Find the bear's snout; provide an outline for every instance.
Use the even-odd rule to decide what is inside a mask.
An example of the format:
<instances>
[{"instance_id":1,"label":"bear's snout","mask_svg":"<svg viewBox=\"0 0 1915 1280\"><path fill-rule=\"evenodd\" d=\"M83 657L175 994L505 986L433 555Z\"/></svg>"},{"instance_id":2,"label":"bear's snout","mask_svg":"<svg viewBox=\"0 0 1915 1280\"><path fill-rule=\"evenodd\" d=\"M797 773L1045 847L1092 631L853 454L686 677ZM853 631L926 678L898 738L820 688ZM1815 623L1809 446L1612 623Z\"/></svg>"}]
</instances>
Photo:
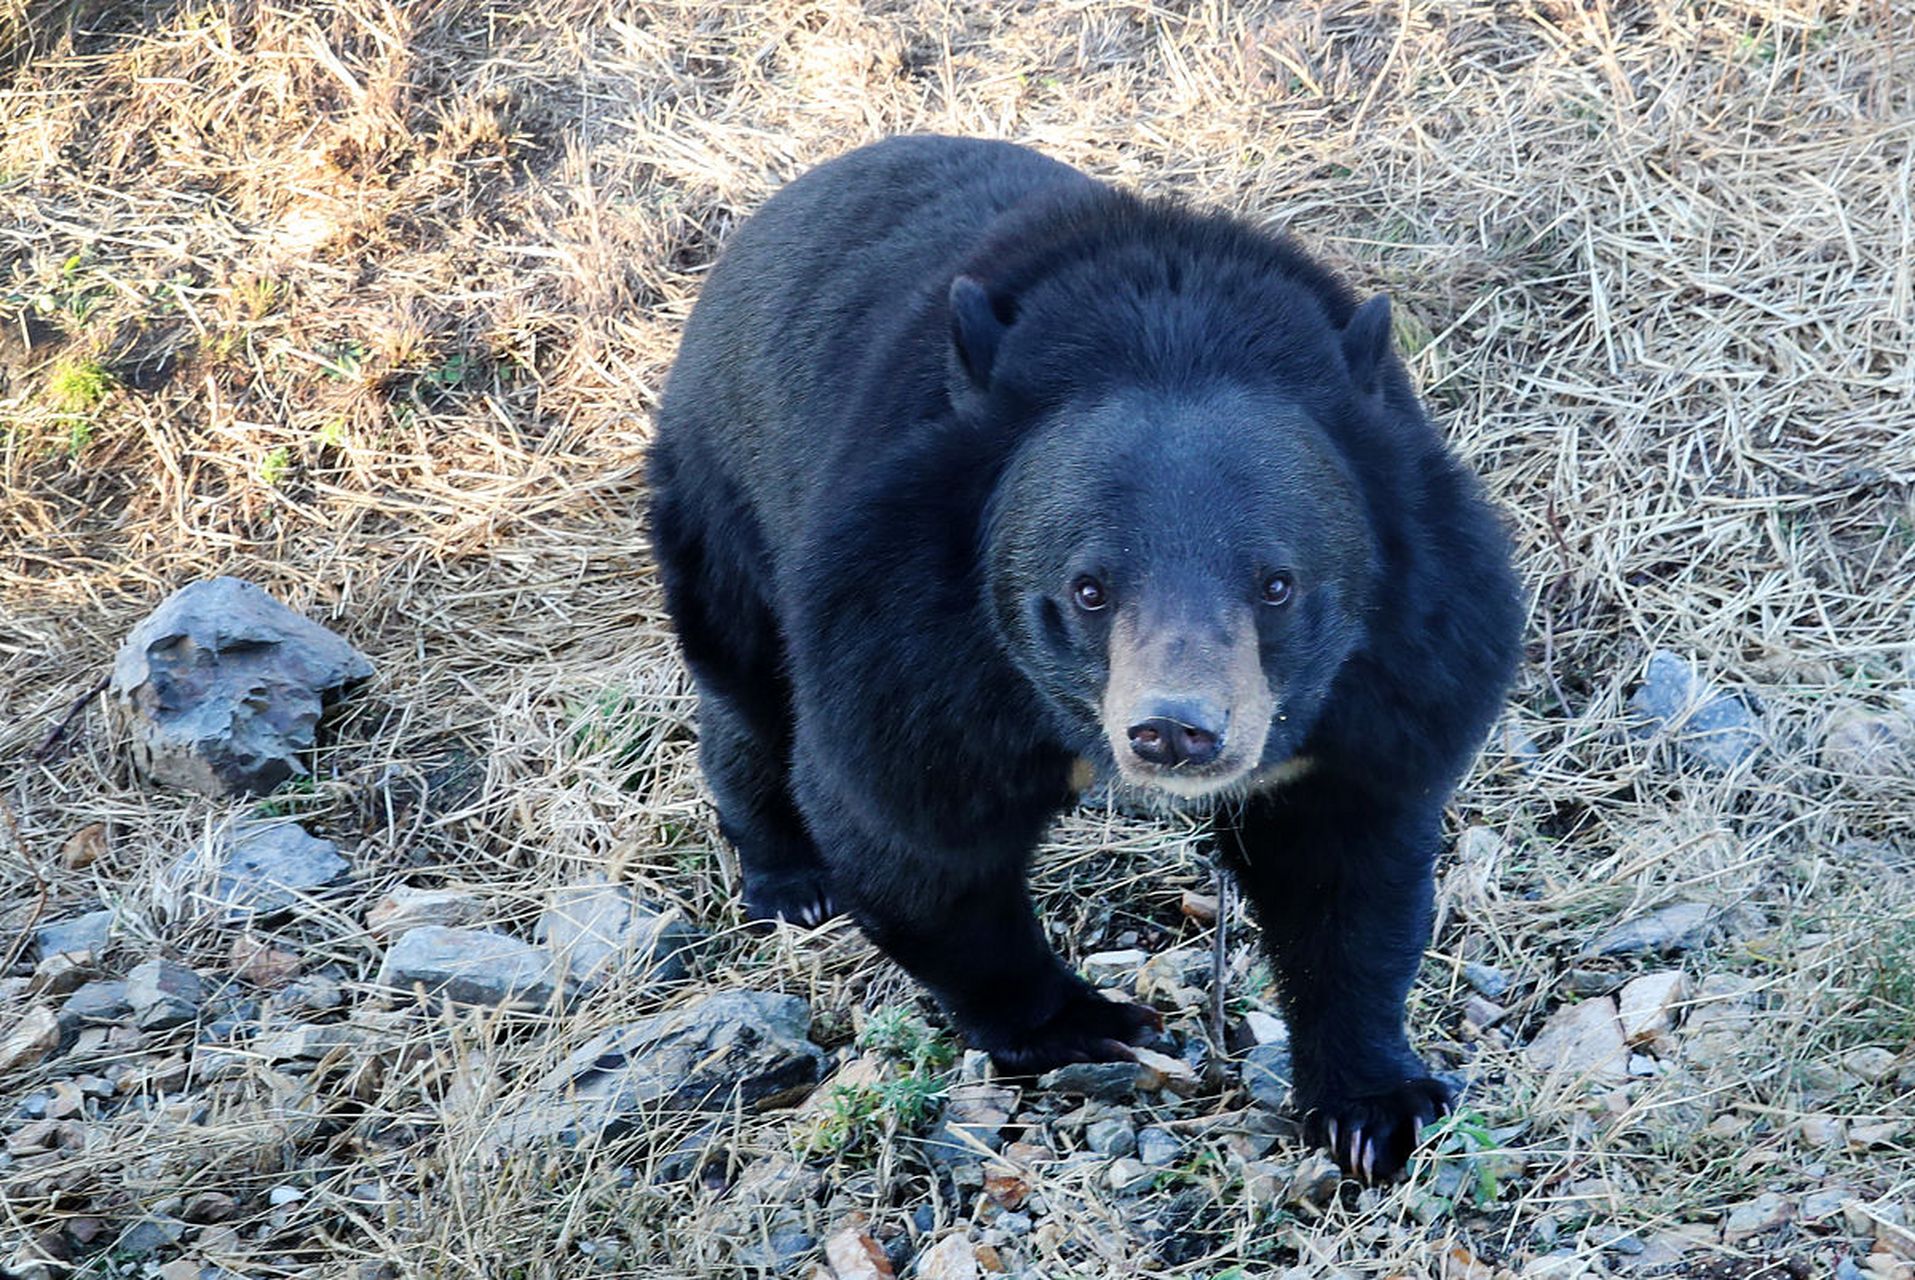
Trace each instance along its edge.
<instances>
[{"instance_id":1,"label":"bear's snout","mask_svg":"<svg viewBox=\"0 0 1915 1280\"><path fill-rule=\"evenodd\" d=\"M1212 708L1188 705L1161 708L1159 712L1129 726L1128 737L1132 751L1146 763L1163 767L1204 766L1216 759L1223 749L1226 715Z\"/></svg>"}]
</instances>

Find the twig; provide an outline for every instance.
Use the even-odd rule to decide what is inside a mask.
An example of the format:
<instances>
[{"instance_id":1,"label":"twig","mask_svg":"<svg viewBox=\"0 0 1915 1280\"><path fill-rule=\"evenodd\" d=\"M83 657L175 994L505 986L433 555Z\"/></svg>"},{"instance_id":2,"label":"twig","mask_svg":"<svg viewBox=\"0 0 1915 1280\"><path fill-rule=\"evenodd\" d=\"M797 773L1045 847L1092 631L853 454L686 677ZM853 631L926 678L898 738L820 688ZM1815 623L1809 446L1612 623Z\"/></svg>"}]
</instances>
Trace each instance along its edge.
<instances>
[{"instance_id":1,"label":"twig","mask_svg":"<svg viewBox=\"0 0 1915 1280\"><path fill-rule=\"evenodd\" d=\"M51 757L54 750L62 741L73 723L89 702L107 687L110 677L102 675L93 686L75 700L61 720L47 735L33 755L35 762L43 762Z\"/></svg>"}]
</instances>

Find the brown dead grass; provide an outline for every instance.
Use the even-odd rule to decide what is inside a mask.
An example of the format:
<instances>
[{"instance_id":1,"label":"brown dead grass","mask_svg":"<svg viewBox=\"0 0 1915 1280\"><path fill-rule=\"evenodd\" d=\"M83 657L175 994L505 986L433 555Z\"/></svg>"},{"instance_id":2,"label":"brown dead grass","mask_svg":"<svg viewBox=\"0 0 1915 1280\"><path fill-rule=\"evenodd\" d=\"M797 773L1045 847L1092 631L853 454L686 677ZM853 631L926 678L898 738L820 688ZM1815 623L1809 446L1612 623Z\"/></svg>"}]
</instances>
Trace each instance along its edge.
<instances>
[{"instance_id":1,"label":"brown dead grass","mask_svg":"<svg viewBox=\"0 0 1915 1280\"><path fill-rule=\"evenodd\" d=\"M1503 838L1495 864L1446 883L1445 924L1414 1002L1420 1037L1478 1078L1469 1101L1520 1154L1495 1203L1418 1220L1416 1188L1348 1199L1314 1220L1250 1203L1218 1149L1202 1262L1161 1266L1114 1234L1141 1212L1095 1185L1037 1181L1073 1232L1030 1275L1300 1274L1438 1275L1455 1247L1514 1269L1553 1242L1589 1267L1626 1267L1606 1239L1702 1223L1761 1191L1841 1186L1878 1208L1915 1201L1915 1137L1907 1094L1831 1074L1841 1052L1873 1043L1907 1054L1915 1017L1881 981L1912 941L1915 779L1855 779L1824 767L1818 744L1831 713L1907 700L1915 670L1915 8L1900 0L1695 2L954 5L943 0L605 4L600 1L10 4L0 23L0 443L0 923L118 904L130 922L116 962L166 953L220 974L232 940L154 890L157 870L231 810L136 785L91 710L41 759L36 748L103 673L119 637L167 590L210 573L240 574L342 631L379 664L318 755L312 792L288 802L346 845L359 877L350 900L279 930L279 942L368 984L379 960L359 913L392 883L482 885L504 926L522 927L548 887L605 871L721 932L700 983L799 991L841 1035L853 1010L914 998L851 931L744 936L693 759L689 690L671 647L639 520L648 417L704 267L735 222L804 166L886 133L927 129L1023 139L1106 177L1227 207L1297 235L1367 288L1392 292L1415 375L1511 520L1534 601L1530 656L1510 721L1538 750L1526 767L1494 744L1455 809ZM645 1174L669 1141L486 1168L471 1156L486 1112L595 1030L652 1007L618 987L559 1019L443 1018L354 1006L393 1048L300 1079L262 1068L192 1104L163 1087L56 1161L0 1163L0 1238L36 1238L92 1213L116 1219L213 1187L240 1197L239 1229L191 1247L247 1276L346 1274L362 1258L421 1275L737 1274L723 1209ZM1551 1088L1515 1048L1544 1020L1580 945L1614 920L1678 899L1742 908L1743 929L1685 964L1752 979L1761 994L1738 1054L1596 1098ZM1046 911L1075 955L1126 932L1206 946L1175 902L1209 878L1197 833L1084 813L1064 821L1038 877ZM1684 773L1626 730L1626 696L1651 648L1672 648L1759 699L1773 742L1756 764L1724 779ZM894 1222L934 1194L918 1172L865 1181L836 1173L813 1229L854 1208ZM1478 1037L1459 1023L1461 961L1499 963L1517 977L1502 1027ZM1714 1253L1834 1262L1847 1228L1805 1225ZM1802 1115L1901 1125L1871 1150L1806 1138ZM108 824L108 852L83 872L61 866L60 842L92 821ZM734 1156L789 1149L779 1120L735 1117ZM101 402L78 411L53 380L81 366L110 374ZM1230 998L1262 998L1243 928ZM77 1064L0 1082L2 1103ZM307 1198L272 1210L266 1192L290 1183ZM136 1275L103 1253L84 1274Z\"/></svg>"}]
</instances>

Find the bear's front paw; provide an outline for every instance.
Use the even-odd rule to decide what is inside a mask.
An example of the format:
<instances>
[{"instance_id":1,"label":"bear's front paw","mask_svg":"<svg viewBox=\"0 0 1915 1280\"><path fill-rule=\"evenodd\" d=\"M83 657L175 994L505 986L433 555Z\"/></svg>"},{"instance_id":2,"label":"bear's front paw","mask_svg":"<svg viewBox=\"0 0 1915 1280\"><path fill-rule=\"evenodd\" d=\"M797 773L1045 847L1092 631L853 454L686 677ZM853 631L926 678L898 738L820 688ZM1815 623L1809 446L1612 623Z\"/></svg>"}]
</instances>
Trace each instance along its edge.
<instances>
[{"instance_id":1,"label":"bear's front paw","mask_svg":"<svg viewBox=\"0 0 1915 1280\"><path fill-rule=\"evenodd\" d=\"M779 920L816 928L838 914L839 909L832 896L827 878L822 869L746 875L743 894L748 920L767 924Z\"/></svg>"},{"instance_id":2,"label":"bear's front paw","mask_svg":"<svg viewBox=\"0 0 1915 1280\"><path fill-rule=\"evenodd\" d=\"M1160 1013L1145 1006L1111 1001L1087 989L1071 994L1053 1015L1036 1026L1018 1031L974 1036L977 1043L988 1051L999 1070L1012 1075L1036 1075L1072 1063L1132 1060L1129 1045L1143 1043L1163 1027Z\"/></svg>"},{"instance_id":3,"label":"bear's front paw","mask_svg":"<svg viewBox=\"0 0 1915 1280\"><path fill-rule=\"evenodd\" d=\"M1449 1088L1432 1077L1416 1077L1386 1091L1362 1094L1327 1102L1310 1109L1305 1118L1305 1137L1315 1145L1326 1146L1345 1175L1369 1183L1381 1183L1395 1178L1407 1164L1423 1128L1449 1109Z\"/></svg>"}]
</instances>

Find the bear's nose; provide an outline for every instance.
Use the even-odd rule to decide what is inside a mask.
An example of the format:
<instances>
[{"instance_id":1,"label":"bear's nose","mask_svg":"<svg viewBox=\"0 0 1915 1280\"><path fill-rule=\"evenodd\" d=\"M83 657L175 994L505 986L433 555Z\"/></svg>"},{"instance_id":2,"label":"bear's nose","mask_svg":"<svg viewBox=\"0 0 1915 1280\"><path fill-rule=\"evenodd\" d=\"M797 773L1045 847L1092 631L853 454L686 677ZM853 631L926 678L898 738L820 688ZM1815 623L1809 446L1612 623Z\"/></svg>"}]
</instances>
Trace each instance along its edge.
<instances>
[{"instance_id":1,"label":"bear's nose","mask_svg":"<svg viewBox=\"0 0 1915 1280\"><path fill-rule=\"evenodd\" d=\"M1222 733L1192 722L1189 716L1156 716L1130 726L1128 733L1133 752L1140 758L1152 764L1170 767L1184 765L1201 766L1215 759L1221 749Z\"/></svg>"}]
</instances>

